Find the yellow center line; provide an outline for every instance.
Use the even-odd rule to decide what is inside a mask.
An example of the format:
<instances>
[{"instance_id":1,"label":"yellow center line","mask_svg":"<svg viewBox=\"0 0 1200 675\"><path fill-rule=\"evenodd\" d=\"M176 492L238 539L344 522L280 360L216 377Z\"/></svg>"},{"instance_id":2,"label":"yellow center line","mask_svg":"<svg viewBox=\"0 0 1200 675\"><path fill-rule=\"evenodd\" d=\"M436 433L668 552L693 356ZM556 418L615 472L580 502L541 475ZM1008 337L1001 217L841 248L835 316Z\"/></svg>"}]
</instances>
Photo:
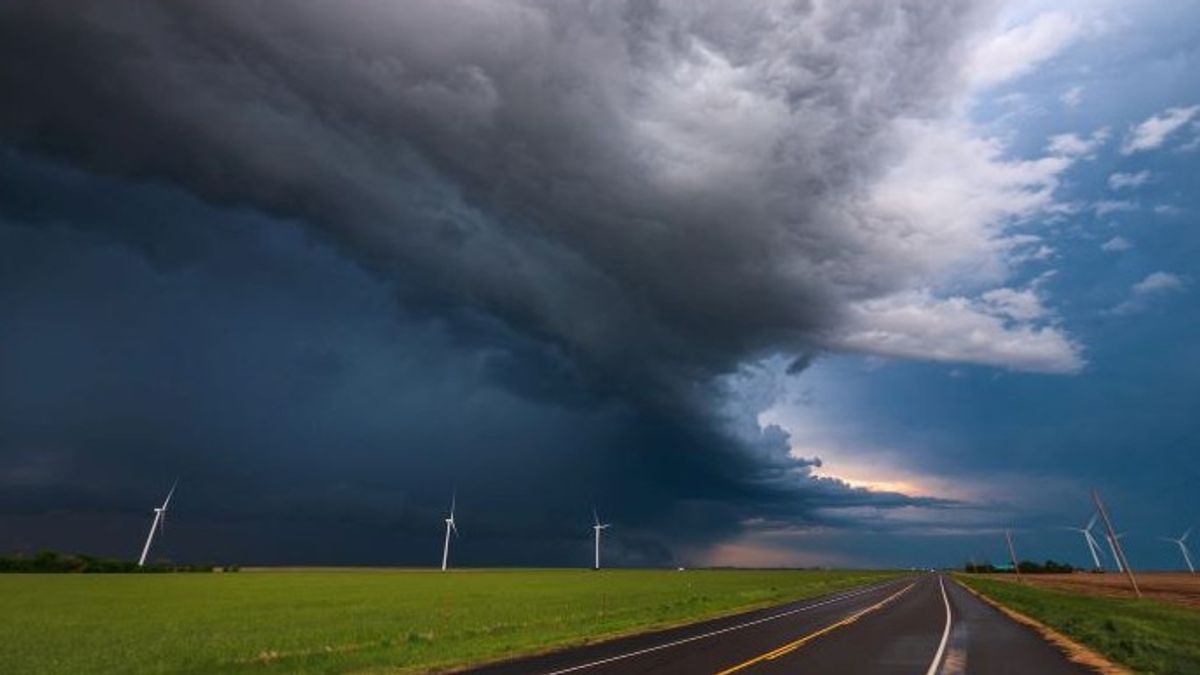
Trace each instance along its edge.
<instances>
[{"instance_id":1,"label":"yellow center line","mask_svg":"<svg viewBox=\"0 0 1200 675\"><path fill-rule=\"evenodd\" d=\"M839 621L749 660L717 673L716 675L727 675L744 669L767 660L771 660L792 652L816 638L857 621L861 617L883 607L912 588L916 584L914 582L875 604L865 608Z\"/></svg>"}]
</instances>

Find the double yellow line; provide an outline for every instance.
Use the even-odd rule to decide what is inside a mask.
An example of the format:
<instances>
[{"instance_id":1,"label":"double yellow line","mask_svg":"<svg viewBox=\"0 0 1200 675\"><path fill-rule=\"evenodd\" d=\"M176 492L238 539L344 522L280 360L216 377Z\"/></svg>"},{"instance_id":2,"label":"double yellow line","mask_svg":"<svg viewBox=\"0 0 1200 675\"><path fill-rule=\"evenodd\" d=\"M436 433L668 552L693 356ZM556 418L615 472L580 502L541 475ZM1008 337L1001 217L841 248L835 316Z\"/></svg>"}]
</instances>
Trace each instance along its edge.
<instances>
[{"instance_id":1,"label":"double yellow line","mask_svg":"<svg viewBox=\"0 0 1200 675\"><path fill-rule=\"evenodd\" d=\"M865 615L880 609L915 586L915 581L877 603L861 610L839 621L779 647L771 651L717 673L717 675L726 675L736 672L765 661L772 660L792 652L798 649L809 642L821 636L852 623Z\"/></svg>"}]
</instances>

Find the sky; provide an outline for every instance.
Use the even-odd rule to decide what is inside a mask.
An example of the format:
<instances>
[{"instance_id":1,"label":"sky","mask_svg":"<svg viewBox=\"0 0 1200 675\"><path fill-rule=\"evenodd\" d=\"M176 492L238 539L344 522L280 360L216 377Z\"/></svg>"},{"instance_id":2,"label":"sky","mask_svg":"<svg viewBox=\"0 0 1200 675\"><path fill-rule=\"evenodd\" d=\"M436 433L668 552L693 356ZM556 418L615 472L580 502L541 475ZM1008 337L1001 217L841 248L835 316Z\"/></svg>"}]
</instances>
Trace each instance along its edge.
<instances>
[{"instance_id":1,"label":"sky","mask_svg":"<svg viewBox=\"0 0 1200 675\"><path fill-rule=\"evenodd\" d=\"M255 564L436 565L451 492L459 504L452 565L589 565L593 507L609 523L604 556L616 566L941 566L1002 557L1006 529L1023 557L1086 563L1083 537L1093 487L1107 499L1134 567L1172 569L1182 563L1169 537L1200 523L1200 326L1195 295L1200 278L1200 5L1171 2L913 2L455 1L79 3L14 0L0 10L0 552L58 549L121 557L137 555L154 507L177 477L180 485L153 558Z\"/></svg>"}]
</instances>

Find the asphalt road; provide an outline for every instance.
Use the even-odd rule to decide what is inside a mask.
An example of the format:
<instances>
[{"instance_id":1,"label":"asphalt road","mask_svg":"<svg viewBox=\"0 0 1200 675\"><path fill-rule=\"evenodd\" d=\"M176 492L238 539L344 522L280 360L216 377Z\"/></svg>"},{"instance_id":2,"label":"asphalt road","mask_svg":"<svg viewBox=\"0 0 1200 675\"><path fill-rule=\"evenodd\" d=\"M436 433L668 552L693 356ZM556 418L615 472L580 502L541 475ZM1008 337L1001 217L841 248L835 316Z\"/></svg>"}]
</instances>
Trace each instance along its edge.
<instances>
[{"instance_id":1,"label":"asphalt road","mask_svg":"<svg viewBox=\"0 0 1200 675\"><path fill-rule=\"evenodd\" d=\"M972 675L1085 673L1092 672L1072 662L1030 629L1015 622L941 575L924 574L869 587L663 631L643 634L558 652L494 664L470 672L492 675L537 674L740 673L899 673L921 675L968 673Z\"/></svg>"}]
</instances>

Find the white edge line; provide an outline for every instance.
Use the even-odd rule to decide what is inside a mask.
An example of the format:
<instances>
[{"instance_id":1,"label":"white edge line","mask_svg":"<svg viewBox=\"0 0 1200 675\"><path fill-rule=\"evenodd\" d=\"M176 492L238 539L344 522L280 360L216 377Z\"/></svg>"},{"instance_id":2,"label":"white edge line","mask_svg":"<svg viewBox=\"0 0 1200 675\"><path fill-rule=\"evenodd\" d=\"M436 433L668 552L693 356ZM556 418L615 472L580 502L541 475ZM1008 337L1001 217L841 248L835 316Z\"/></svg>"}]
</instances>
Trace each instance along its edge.
<instances>
[{"instance_id":1,"label":"white edge line","mask_svg":"<svg viewBox=\"0 0 1200 675\"><path fill-rule=\"evenodd\" d=\"M875 591L896 583L896 579L843 595L830 598L821 602L790 610L759 619L662 644L657 645L591 662L550 672L544 675L560 675L590 668L665 649L768 622ZM946 641L943 637L943 648Z\"/></svg>"},{"instance_id":2,"label":"white edge line","mask_svg":"<svg viewBox=\"0 0 1200 675\"><path fill-rule=\"evenodd\" d=\"M947 645L952 623L952 614L945 589L943 576L939 573L938 577L946 613L946 619L941 641L933 660L925 675L936 675Z\"/></svg>"}]
</instances>

